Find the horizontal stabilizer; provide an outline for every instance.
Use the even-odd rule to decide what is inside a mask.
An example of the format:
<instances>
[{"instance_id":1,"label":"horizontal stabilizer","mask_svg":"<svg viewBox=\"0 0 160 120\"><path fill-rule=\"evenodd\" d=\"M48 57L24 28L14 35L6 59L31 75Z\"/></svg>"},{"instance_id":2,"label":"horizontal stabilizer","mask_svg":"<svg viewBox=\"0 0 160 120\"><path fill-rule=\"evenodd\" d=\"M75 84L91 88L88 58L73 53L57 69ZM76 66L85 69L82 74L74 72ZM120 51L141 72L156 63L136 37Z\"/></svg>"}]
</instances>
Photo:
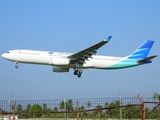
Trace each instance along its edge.
<instances>
[{"instance_id":1,"label":"horizontal stabilizer","mask_svg":"<svg viewBox=\"0 0 160 120\"><path fill-rule=\"evenodd\" d=\"M155 56L150 56L141 60L136 61L142 63L143 62L147 62L154 58L158 56L159 55L153 55Z\"/></svg>"}]
</instances>

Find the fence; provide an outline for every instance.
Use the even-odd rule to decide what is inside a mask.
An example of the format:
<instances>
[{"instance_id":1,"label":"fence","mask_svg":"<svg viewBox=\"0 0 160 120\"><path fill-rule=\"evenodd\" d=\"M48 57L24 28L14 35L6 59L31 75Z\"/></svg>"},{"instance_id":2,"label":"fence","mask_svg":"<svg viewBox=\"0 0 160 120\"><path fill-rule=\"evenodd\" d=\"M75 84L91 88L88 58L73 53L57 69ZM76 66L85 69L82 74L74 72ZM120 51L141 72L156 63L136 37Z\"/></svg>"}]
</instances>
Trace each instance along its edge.
<instances>
[{"instance_id":1,"label":"fence","mask_svg":"<svg viewBox=\"0 0 160 120\"><path fill-rule=\"evenodd\" d=\"M1 120L6 115L10 117L10 114L14 118L16 114L17 116L18 114L19 119L40 118L46 119L50 118L55 119L69 119L73 118L82 119L122 119L142 119L144 120L145 118L150 119L160 119L160 108L158 107L160 104L158 100L153 99L153 97L145 97L141 98L137 96L133 97L114 97L96 98L92 98L70 99L59 99L37 100L0 100L0 102Z\"/></svg>"}]
</instances>

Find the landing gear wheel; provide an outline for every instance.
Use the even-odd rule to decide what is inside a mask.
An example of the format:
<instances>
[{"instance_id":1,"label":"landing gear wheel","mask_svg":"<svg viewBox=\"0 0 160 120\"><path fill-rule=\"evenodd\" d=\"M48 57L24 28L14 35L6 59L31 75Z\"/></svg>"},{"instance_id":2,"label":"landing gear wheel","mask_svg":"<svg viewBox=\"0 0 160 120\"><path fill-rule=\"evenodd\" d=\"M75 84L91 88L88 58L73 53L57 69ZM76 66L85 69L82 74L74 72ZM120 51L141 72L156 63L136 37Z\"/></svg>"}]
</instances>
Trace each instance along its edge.
<instances>
[{"instance_id":1,"label":"landing gear wheel","mask_svg":"<svg viewBox=\"0 0 160 120\"><path fill-rule=\"evenodd\" d=\"M74 75L76 75L80 78L82 73L82 72L83 71L78 69L80 68L76 67L74 69Z\"/></svg>"},{"instance_id":2,"label":"landing gear wheel","mask_svg":"<svg viewBox=\"0 0 160 120\"><path fill-rule=\"evenodd\" d=\"M81 76L81 74L76 75L80 78Z\"/></svg>"},{"instance_id":3,"label":"landing gear wheel","mask_svg":"<svg viewBox=\"0 0 160 120\"><path fill-rule=\"evenodd\" d=\"M82 70L79 70L79 74L82 74Z\"/></svg>"},{"instance_id":4,"label":"landing gear wheel","mask_svg":"<svg viewBox=\"0 0 160 120\"><path fill-rule=\"evenodd\" d=\"M78 68L76 66L74 69L74 75L78 75Z\"/></svg>"},{"instance_id":5,"label":"landing gear wheel","mask_svg":"<svg viewBox=\"0 0 160 120\"><path fill-rule=\"evenodd\" d=\"M78 68L76 67L74 68L75 72L78 72Z\"/></svg>"},{"instance_id":6,"label":"landing gear wheel","mask_svg":"<svg viewBox=\"0 0 160 120\"><path fill-rule=\"evenodd\" d=\"M77 72L75 70L74 75L77 75Z\"/></svg>"},{"instance_id":7,"label":"landing gear wheel","mask_svg":"<svg viewBox=\"0 0 160 120\"><path fill-rule=\"evenodd\" d=\"M15 68L18 68L18 65L15 65Z\"/></svg>"},{"instance_id":8,"label":"landing gear wheel","mask_svg":"<svg viewBox=\"0 0 160 120\"><path fill-rule=\"evenodd\" d=\"M15 68L18 68L18 62L16 60L15 65L16 63Z\"/></svg>"}]
</instances>

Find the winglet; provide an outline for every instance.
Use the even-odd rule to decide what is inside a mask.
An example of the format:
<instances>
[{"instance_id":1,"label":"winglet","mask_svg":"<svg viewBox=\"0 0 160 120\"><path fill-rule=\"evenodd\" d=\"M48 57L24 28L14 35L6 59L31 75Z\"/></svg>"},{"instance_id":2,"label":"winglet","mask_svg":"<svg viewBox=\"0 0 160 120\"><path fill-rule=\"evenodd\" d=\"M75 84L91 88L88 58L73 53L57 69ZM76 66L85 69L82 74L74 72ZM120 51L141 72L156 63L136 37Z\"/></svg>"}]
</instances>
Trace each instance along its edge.
<instances>
[{"instance_id":1,"label":"winglet","mask_svg":"<svg viewBox=\"0 0 160 120\"><path fill-rule=\"evenodd\" d=\"M108 37L104 40L102 41L108 41L113 37L111 36Z\"/></svg>"}]
</instances>

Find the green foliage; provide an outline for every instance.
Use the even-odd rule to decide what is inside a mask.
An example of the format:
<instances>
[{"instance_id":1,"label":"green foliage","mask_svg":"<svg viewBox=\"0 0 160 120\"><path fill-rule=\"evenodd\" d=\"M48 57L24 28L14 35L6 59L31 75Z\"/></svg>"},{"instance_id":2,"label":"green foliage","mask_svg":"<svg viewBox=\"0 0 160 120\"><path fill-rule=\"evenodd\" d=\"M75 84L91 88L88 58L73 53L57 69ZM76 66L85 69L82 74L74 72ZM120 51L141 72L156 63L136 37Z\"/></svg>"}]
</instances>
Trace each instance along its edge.
<instances>
[{"instance_id":1,"label":"green foliage","mask_svg":"<svg viewBox=\"0 0 160 120\"><path fill-rule=\"evenodd\" d=\"M31 112L35 113L33 115L33 117L40 117L42 115L38 112L42 112L42 109L40 105L36 104L32 106L31 111Z\"/></svg>"},{"instance_id":2,"label":"green foliage","mask_svg":"<svg viewBox=\"0 0 160 120\"><path fill-rule=\"evenodd\" d=\"M30 112L31 111L31 107L32 107L29 103L26 108L26 112Z\"/></svg>"},{"instance_id":3,"label":"green foliage","mask_svg":"<svg viewBox=\"0 0 160 120\"><path fill-rule=\"evenodd\" d=\"M123 111L123 118L125 118L132 119L130 118L134 119L133 118L136 119L140 118L141 116L141 107L135 107L131 106L133 107L126 107L122 109ZM128 106L130 105L129 103Z\"/></svg>"},{"instance_id":4,"label":"green foliage","mask_svg":"<svg viewBox=\"0 0 160 120\"><path fill-rule=\"evenodd\" d=\"M160 103L160 94L156 93L153 95L153 99L156 101L157 99ZM160 105L158 108L158 111L154 113L154 116L152 117L158 116L159 120L160 118Z\"/></svg>"},{"instance_id":5,"label":"green foliage","mask_svg":"<svg viewBox=\"0 0 160 120\"><path fill-rule=\"evenodd\" d=\"M63 110L65 109L64 106L65 108L65 104L66 104L66 111L73 111L73 103L71 99L67 101L66 102L67 103L64 103L64 102L63 100L60 104L60 109Z\"/></svg>"},{"instance_id":6,"label":"green foliage","mask_svg":"<svg viewBox=\"0 0 160 120\"><path fill-rule=\"evenodd\" d=\"M87 105L88 108L91 107L91 102L89 100L86 105Z\"/></svg>"},{"instance_id":7,"label":"green foliage","mask_svg":"<svg viewBox=\"0 0 160 120\"><path fill-rule=\"evenodd\" d=\"M158 100L160 103L160 94L156 93L153 95L153 99L156 100Z\"/></svg>"},{"instance_id":8,"label":"green foliage","mask_svg":"<svg viewBox=\"0 0 160 120\"><path fill-rule=\"evenodd\" d=\"M99 110L103 107L100 105L98 105L94 108L97 110L93 111L97 114L101 114L102 112L102 110Z\"/></svg>"},{"instance_id":9,"label":"green foliage","mask_svg":"<svg viewBox=\"0 0 160 120\"><path fill-rule=\"evenodd\" d=\"M43 110L42 108L43 112L47 112L47 104L44 103L43 106Z\"/></svg>"},{"instance_id":10,"label":"green foliage","mask_svg":"<svg viewBox=\"0 0 160 120\"><path fill-rule=\"evenodd\" d=\"M76 118L77 116L76 110L77 111L82 111L80 112L79 113L79 118L83 119L86 118L94 118L105 119L109 118L118 119L120 118L120 108L115 108L118 106L120 106L120 104L119 100L109 103L107 102L103 105L105 106L97 105L96 104L95 109L94 111L86 112L85 111L86 108L83 106L76 108L76 106L73 106L73 102L71 99L67 101L66 102L65 104L64 101L61 102L57 108L57 106L51 109L45 103L41 105L35 104L32 107L29 103L26 107L26 109L23 109L22 105L18 105L17 107L17 111L20 112L32 112L35 114L24 114L19 116L22 118L31 118L35 117L40 118L64 118L64 113L53 113L56 112L64 111L64 105L66 104L66 111L72 113L66 113L67 118ZM141 117L141 107L139 106L129 106L132 104L127 104L125 105L129 107L125 107L121 108L122 110L122 118L125 119L140 119ZM150 119L155 119L159 118L159 113L160 111L158 107L157 109L153 111L153 113L147 118ZM160 95L156 93L153 97L155 100L159 101L159 97ZM86 104L86 107L89 108L91 107L91 103L89 100ZM104 107L105 108L114 108L112 109L100 110ZM146 113L149 113L147 112L152 111L148 108L146 108ZM42 114L41 113L38 112L47 112ZM92 106L93 108L93 103Z\"/></svg>"},{"instance_id":11,"label":"green foliage","mask_svg":"<svg viewBox=\"0 0 160 120\"><path fill-rule=\"evenodd\" d=\"M58 112L58 108L56 107L54 107L53 111L56 112Z\"/></svg>"},{"instance_id":12,"label":"green foliage","mask_svg":"<svg viewBox=\"0 0 160 120\"><path fill-rule=\"evenodd\" d=\"M120 108L116 108L114 109L110 109L106 112L108 113L110 118L119 118L119 112L120 114L119 109ZM113 107L120 106L120 102L118 100L116 101L111 103L108 107Z\"/></svg>"},{"instance_id":13,"label":"green foliage","mask_svg":"<svg viewBox=\"0 0 160 120\"><path fill-rule=\"evenodd\" d=\"M19 104L17 108L17 112L22 112L22 105Z\"/></svg>"}]
</instances>

